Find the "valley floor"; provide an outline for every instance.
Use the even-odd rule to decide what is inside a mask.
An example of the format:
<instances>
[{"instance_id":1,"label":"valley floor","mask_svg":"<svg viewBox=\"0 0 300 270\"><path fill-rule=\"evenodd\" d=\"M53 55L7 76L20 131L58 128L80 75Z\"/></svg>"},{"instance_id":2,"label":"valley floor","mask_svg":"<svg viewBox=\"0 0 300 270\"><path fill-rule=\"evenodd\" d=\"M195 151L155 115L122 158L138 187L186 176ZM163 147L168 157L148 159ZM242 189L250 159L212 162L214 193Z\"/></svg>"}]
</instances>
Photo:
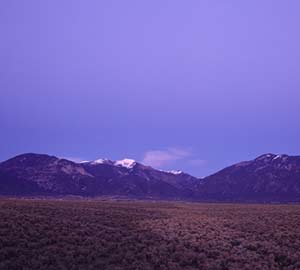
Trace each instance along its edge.
<instances>
[{"instance_id":1,"label":"valley floor","mask_svg":"<svg viewBox=\"0 0 300 270\"><path fill-rule=\"evenodd\" d=\"M187 269L223 270L240 269L300 269L300 205L254 205L232 204L213 204L169 202L95 200L40 200L18 199L0 199L0 270L42 269L59 270L92 269L119 270L123 269L158 270L168 269L172 270Z\"/></svg>"}]
</instances>

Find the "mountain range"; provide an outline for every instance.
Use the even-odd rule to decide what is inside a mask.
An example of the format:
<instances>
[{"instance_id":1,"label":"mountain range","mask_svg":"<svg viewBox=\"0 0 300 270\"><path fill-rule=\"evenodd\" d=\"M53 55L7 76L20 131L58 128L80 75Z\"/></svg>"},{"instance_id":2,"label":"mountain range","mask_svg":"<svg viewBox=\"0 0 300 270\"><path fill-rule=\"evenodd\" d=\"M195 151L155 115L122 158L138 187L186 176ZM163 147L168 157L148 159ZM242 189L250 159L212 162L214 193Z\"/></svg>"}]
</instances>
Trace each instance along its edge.
<instances>
[{"instance_id":1,"label":"mountain range","mask_svg":"<svg viewBox=\"0 0 300 270\"><path fill-rule=\"evenodd\" d=\"M10 196L58 196L73 195L87 197L110 196L149 199L205 201L252 202L300 202L300 156L265 154L253 160L241 162L226 168L214 174L204 178L197 178L181 171L166 171L158 170L129 159L114 161L102 159L77 163L69 160L43 154L28 153L20 155L0 163L0 194Z\"/></svg>"}]
</instances>

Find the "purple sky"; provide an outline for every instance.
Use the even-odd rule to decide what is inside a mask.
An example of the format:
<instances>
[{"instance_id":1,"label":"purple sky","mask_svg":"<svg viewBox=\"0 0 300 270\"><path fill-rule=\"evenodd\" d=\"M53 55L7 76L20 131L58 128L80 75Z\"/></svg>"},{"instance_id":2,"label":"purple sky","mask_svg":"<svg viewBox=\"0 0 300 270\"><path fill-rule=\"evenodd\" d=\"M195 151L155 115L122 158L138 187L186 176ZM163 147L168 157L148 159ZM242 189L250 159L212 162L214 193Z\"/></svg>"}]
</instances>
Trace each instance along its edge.
<instances>
[{"instance_id":1,"label":"purple sky","mask_svg":"<svg viewBox=\"0 0 300 270\"><path fill-rule=\"evenodd\" d=\"M62 157L87 160L105 157L112 159L132 158L162 169L182 169L196 176L204 176L235 162L250 159L267 152L294 154L300 154L300 126L299 122L300 96L300 0L253 0L249 1L231 0L152 1L44 0L3 0L0 5L0 161L21 153L32 152L53 154Z\"/></svg>"}]
</instances>

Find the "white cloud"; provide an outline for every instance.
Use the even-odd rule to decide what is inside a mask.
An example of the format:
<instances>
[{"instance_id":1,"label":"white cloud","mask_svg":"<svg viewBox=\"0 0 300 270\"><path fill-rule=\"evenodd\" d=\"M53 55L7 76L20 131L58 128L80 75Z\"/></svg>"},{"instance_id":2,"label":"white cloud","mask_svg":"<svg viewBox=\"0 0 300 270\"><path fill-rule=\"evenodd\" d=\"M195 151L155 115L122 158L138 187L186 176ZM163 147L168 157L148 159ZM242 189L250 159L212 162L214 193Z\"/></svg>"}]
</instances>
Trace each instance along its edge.
<instances>
[{"instance_id":1,"label":"white cloud","mask_svg":"<svg viewBox=\"0 0 300 270\"><path fill-rule=\"evenodd\" d=\"M169 148L165 150L153 150L147 151L144 155L143 161L142 162L146 165L148 165L154 167L161 167L166 166L170 164L175 161L186 159L192 155L191 152L185 149L177 148Z\"/></svg>"}]
</instances>

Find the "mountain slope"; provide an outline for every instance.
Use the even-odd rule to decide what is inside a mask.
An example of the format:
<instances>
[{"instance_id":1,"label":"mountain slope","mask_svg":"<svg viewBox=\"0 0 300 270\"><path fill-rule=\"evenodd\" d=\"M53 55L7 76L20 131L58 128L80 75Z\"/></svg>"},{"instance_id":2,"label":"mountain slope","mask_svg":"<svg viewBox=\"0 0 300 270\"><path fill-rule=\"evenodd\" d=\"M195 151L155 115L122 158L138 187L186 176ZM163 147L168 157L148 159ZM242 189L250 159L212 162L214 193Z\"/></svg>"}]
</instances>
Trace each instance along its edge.
<instances>
[{"instance_id":1,"label":"mountain slope","mask_svg":"<svg viewBox=\"0 0 300 270\"><path fill-rule=\"evenodd\" d=\"M300 201L300 156L295 156L265 154L251 161L242 162L226 168L210 176L205 178L203 183L198 187L199 198L213 200L242 201L273 201L277 202L296 201Z\"/></svg>"},{"instance_id":2,"label":"mountain slope","mask_svg":"<svg viewBox=\"0 0 300 270\"><path fill-rule=\"evenodd\" d=\"M8 160L0 164L0 173L11 176L7 178L2 175L0 183L4 182L7 183L7 189L10 193L21 192L21 188L15 188L18 182L26 184L29 190L24 191L25 194L29 193L62 194L70 194L83 195L87 193L86 191L90 189L91 191L95 181L94 176L85 171L81 165L65 159L59 159L53 156L34 154L23 154ZM34 190L30 190L30 186L35 187ZM16 183L13 186L12 183Z\"/></svg>"},{"instance_id":3,"label":"mountain slope","mask_svg":"<svg viewBox=\"0 0 300 270\"><path fill-rule=\"evenodd\" d=\"M85 196L115 195L120 196L149 197L171 199L185 198L192 193L192 187L197 179L187 174L177 175L163 172L127 159L115 162L101 159L90 162L76 163L68 160L46 155L34 154L23 154L8 160L4 162L0 163L0 194L7 194L16 195L21 194L26 195L38 194L61 195L71 194Z\"/></svg>"},{"instance_id":4,"label":"mountain slope","mask_svg":"<svg viewBox=\"0 0 300 270\"><path fill-rule=\"evenodd\" d=\"M102 160L90 162L86 162L82 164L86 171L90 173L103 182L103 194L126 195L130 195L139 197L144 196L148 197L167 198L185 198L190 195L198 179L187 174L183 174L177 175L154 169L134 161L134 160L125 159L123 160L114 162L109 160Z\"/></svg>"},{"instance_id":5,"label":"mountain slope","mask_svg":"<svg viewBox=\"0 0 300 270\"><path fill-rule=\"evenodd\" d=\"M61 195L100 196L104 195L140 198L169 199L179 199L205 201L231 201L254 202L300 202L300 157L283 155L265 154L253 160L239 163L231 166L203 179L199 179L182 172L169 172L158 170L129 159L114 161L104 159L88 162L77 163L52 156L36 154L24 154L0 163L0 195Z\"/></svg>"}]
</instances>

